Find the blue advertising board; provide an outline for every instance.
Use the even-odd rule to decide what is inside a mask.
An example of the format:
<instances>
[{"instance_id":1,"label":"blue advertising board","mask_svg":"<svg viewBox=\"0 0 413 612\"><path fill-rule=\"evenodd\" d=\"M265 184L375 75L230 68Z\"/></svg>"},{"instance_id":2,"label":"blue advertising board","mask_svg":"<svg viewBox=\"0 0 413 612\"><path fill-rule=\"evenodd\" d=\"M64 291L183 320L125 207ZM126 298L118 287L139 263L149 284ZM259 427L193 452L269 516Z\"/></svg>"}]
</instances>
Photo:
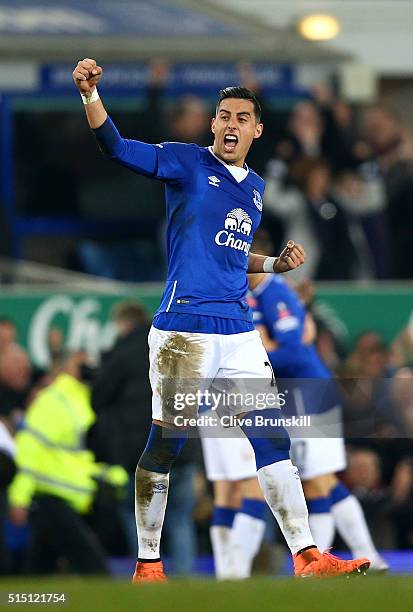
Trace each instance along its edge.
<instances>
[{"instance_id":1,"label":"blue advertising board","mask_svg":"<svg viewBox=\"0 0 413 612\"><path fill-rule=\"evenodd\" d=\"M176 95L187 92L203 95L215 94L221 88L230 84L239 84L241 78L238 65L234 63L178 63L171 66L165 86L165 94ZM109 93L113 91L116 95L130 93L134 94L139 93L146 89L149 81L149 67L147 63L105 63L104 68L105 73L99 88ZM267 63L256 63L254 67L254 72L262 90L267 93L275 93L281 91L290 91L294 86L294 72L292 66ZM67 93L73 91L72 75L73 65L63 63L42 66L39 82L41 91L51 94Z\"/></svg>"}]
</instances>

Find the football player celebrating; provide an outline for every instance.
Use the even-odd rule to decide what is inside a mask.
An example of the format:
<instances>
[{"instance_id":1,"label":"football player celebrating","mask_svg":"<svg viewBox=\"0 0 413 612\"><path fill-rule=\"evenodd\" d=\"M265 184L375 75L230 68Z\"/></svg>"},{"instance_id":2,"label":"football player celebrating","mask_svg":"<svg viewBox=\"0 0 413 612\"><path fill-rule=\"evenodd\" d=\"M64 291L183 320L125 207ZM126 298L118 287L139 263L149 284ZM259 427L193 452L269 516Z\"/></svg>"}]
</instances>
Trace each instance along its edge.
<instances>
[{"instance_id":1,"label":"football player celebrating","mask_svg":"<svg viewBox=\"0 0 413 612\"><path fill-rule=\"evenodd\" d=\"M96 88L104 70L92 59L86 58L78 63L73 72L73 79L82 97L88 122L107 157L140 174L163 181L166 188L168 274L164 294L149 335L153 423L145 450L139 460L136 472L136 519L138 539L138 559L133 581L165 581L160 554L160 542L168 491L170 469L186 440L188 431L177 428L177 419L197 417L198 406L187 401L183 410L177 413L176 396L182 390L204 389L205 381L216 379L242 385L242 379L256 379L271 385L272 372L258 332L254 330L251 312L245 300L247 289L247 272L286 272L304 263L305 254L301 246L290 242L278 258L271 258L250 253L253 236L260 222L264 181L246 165L245 159L253 140L260 137L263 129L260 105L253 92L239 87L228 87L220 92L211 128L214 135L213 145L204 149L194 144L166 143L156 145L122 138L107 113ZM258 438L255 426L242 428L254 448L260 485L293 554L296 575L336 575L364 571L370 565L367 559L342 561L317 549L310 531L305 500L299 476L289 457L290 442L286 429L269 427Z\"/></svg>"}]
</instances>

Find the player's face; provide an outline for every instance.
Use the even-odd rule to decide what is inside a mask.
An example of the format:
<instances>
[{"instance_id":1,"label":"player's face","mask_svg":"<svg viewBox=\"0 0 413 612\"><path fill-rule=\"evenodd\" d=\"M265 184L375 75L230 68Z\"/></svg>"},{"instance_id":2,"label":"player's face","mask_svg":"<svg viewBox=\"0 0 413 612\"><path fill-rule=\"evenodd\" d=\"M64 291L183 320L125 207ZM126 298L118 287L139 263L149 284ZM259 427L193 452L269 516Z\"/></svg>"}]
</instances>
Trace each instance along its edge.
<instances>
[{"instance_id":1,"label":"player's face","mask_svg":"<svg viewBox=\"0 0 413 612\"><path fill-rule=\"evenodd\" d=\"M212 131L215 136L213 148L215 154L227 164L242 166L253 140L260 137L263 129L263 125L257 122L252 101L233 98L227 98L222 101L217 112L216 116L212 121Z\"/></svg>"}]
</instances>

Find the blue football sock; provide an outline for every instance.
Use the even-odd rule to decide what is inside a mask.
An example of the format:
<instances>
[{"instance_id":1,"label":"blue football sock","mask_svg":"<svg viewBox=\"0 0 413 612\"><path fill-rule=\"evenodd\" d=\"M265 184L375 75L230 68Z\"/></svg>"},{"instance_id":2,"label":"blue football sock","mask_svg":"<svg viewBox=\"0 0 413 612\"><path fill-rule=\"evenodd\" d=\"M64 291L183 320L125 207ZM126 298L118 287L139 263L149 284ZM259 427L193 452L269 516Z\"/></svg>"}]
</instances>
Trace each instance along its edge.
<instances>
[{"instance_id":1,"label":"blue football sock","mask_svg":"<svg viewBox=\"0 0 413 612\"><path fill-rule=\"evenodd\" d=\"M326 550L332 546L335 531L334 520L331 510L330 496L310 499L307 500L307 504L309 515L309 520L310 528L316 544L318 548L322 551Z\"/></svg>"},{"instance_id":2,"label":"blue football sock","mask_svg":"<svg viewBox=\"0 0 413 612\"><path fill-rule=\"evenodd\" d=\"M152 424L147 444L138 463L139 467L151 472L155 472L164 474L168 474L174 461L179 454L188 437L188 432L183 431L181 437L171 437L169 431L169 436L165 434L164 428L156 424Z\"/></svg>"},{"instance_id":3,"label":"blue football sock","mask_svg":"<svg viewBox=\"0 0 413 612\"><path fill-rule=\"evenodd\" d=\"M330 499L331 505L333 505L345 499L351 495L350 491L348 489L344 484L340 482L330 491Z\"/></svg>"},{"instance_id":4,"label":"blue football sock","mask_svg":"<svg viewBox=\"0 0 413 612\"><path fill-rule=\"evenodd\" d=\"M258 416L270 419L280 419L280 411L275 409L268 409L264 411L260 410L249 413L245 419L252 419L252 425L242 424L242 430L248 438L254 450L257 470L265 466L284 460L290 459L290 440L288 432L284 427L280 426L275 427L270 425L261 426L256 424L256 417Z\"/></svg>"},{"instance_id":5,"label":"blue football sock","mask_svg":"<svg viewBox=\"0 0 413 612\"><path fill-rule=\"evenodd\" d=\"M222 526L230 528L232 527L234 519L238 509L234 508L227 507L215 506L213 512L213 514L211 522L211 526Z\"/></svg>"}]
</instances>

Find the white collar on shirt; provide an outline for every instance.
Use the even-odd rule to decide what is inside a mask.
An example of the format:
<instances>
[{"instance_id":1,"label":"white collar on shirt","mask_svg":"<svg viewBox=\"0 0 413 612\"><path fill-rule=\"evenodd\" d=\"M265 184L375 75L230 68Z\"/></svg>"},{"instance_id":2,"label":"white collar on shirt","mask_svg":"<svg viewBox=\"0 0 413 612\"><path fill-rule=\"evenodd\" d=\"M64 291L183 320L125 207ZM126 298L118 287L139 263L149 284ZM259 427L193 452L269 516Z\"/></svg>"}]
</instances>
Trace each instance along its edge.
<instances>
[{"instance_id":1,"label":"white collar on shirt","mask_svg":"<svg viewBox=\"0 0 413 612\"><path fill-rule=\"evenodd\" d=\"M245 179L249 172L249 168L245 163L243 168L241 167L227 164L214 154L212 145L208 147L210 152L220 163L224 165L226 169L230 172L237 182L239 183Z\"/></svg>"}]
</instances>

